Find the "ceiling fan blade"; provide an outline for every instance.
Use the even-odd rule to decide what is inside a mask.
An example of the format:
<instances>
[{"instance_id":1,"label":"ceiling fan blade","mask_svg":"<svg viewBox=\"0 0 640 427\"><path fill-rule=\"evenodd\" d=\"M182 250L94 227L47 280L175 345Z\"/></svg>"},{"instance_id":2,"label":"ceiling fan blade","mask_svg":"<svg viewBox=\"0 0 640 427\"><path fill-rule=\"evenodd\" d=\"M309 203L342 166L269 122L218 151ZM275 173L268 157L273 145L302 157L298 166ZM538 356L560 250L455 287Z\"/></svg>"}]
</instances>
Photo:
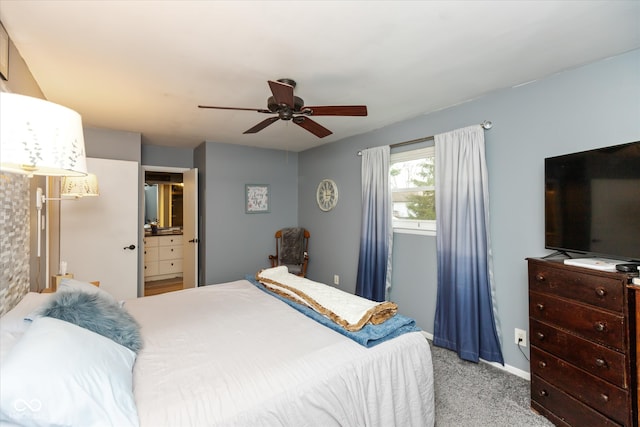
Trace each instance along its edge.
<instances>
[{"instance_id":1,"label":"ceiling fan blade","mask_svg":"<svg viewBox=\"0 0 640 427\"><path fill-rule=\"evenodd\" d=\"M256 133L260 131L275 122L279 120L279 116L274 116L276 117L271 117L264 120L251 128L244 132L242 133L247 134Z\"/></svg>"},{"instance_id":2,"label":"ceiling fan blade","mask_svg":"<svg viewBox=\"0 0 640 427\"><path fill-rule=\"evenodd\" d=\"M303 128L317 136L317 137L322 138L331 135L333 131L331 131L314 121L307 117L299 116L294 118L293 122Z\"/></svg>"},{"instance_id":3,"label":"ceiling fan blade","mask_svg":"<svg viewBox=\"0 0 640 427\"><path fill-rule=\"evenodd\" d=\"M259 112L264 113L272 113L270 110L264 109L247 108L231 107L208 106L206 106L208 105L198 105L198 108L207 109L215 109L230 110L251 111Z\"/></svg>"},{"instance_id":4,"label":"ceiling fan blade","mask_svg":"<svg viewBox=\"0 0 640 427\"><path fill-rule=\"evenodd\" d=\"M294 107L294 87L291 85L277 81L273 81L269 80L268 83L275 99L278 104L285 104L293 109Z\"/></svg>"},{"instance_id":5,"label":"ceiling fan blade","mask_svg":"<svg viewBox=\"0 0 640 427\"><path fill-rule=\"evenodd\" d=\"M311 111L310 115L315 116L367 116L367 107L363 105L355 105L353 106L307 106L303 107L303 111L309 110Z\"/></svg>"}]
</instances>

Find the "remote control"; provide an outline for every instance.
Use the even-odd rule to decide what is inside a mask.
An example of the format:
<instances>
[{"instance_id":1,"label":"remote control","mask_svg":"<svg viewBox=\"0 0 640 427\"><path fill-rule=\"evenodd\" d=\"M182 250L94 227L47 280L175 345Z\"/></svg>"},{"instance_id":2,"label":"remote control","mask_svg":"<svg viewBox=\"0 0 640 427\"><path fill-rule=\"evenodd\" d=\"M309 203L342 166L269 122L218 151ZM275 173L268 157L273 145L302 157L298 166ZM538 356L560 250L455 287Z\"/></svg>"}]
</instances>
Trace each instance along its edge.
<instances>
[{"instance_id":1,"label":"remote control","mask_svg":"<svg viewBox=\"0 0 640 427\"><path fill-rule=\"evenodd\" d=\"M617 264L616 266L616 270L622 272L637 272L640 266L640 264L636 263L625 263L623 264Z\"/></svg>"}]
</instances>

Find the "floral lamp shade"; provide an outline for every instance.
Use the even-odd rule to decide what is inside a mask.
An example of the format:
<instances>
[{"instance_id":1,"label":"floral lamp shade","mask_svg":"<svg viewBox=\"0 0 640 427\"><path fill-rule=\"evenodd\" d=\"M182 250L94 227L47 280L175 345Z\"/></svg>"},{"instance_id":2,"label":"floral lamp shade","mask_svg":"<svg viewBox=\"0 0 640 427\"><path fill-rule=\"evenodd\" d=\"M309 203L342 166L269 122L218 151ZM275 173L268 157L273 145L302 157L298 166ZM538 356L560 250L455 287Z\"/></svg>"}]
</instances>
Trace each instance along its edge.
<instances>
[{"instance_id":1,"label":"floral lamp shade","mask_svg":"<svg viewBox=\"0 0 640 427\"><path fill-rule=\"evenodd\" d=\"M89 172L86 176L75 177L67 176L62 177L61 184L61 196L81 197L90 196L98 196L99 192L97 176Z\"/></svg>"},{"instance_id":2,"label":"floral lamp shade","mask_svg":"<svg viewBox=\"0 0 640 427\"><path fill-rule=\"evenodd\" d=\"M81 117L77 112L60 105L40 99L12 93L0 92L0 171L32 175L61 176L85 176L87 172L84 140Z\"/></svg>"}]
</instances>

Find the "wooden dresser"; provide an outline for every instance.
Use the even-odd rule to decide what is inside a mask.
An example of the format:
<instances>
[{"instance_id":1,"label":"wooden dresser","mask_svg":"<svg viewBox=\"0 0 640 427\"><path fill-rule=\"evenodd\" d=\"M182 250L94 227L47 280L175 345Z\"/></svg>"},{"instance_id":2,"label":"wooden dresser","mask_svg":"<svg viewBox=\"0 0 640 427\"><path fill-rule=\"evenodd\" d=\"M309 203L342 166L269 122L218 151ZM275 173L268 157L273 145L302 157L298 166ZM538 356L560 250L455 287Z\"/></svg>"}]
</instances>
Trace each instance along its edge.
<instances>
[{"instance_id":1,"label":"wooden dresser","mask_svg":"<svg viewBox=\"0 0 640 427\"><path fill-rule=\"evenodd\" d=\"M528 263L531 358L531 407L559 426L637 426L637 398L635 340L635 300L629 297L631 291L627 288L632 275L607 272L565 265L562 261L529 258Z\"/></svg>"}]
</instances>

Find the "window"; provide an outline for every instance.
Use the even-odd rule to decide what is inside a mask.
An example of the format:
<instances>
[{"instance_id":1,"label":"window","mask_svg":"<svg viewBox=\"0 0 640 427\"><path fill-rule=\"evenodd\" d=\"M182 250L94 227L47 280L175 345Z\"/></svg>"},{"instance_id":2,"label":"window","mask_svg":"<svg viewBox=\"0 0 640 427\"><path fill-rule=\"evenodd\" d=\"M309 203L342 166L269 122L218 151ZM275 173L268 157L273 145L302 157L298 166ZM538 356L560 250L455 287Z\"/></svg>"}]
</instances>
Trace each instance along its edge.
<instances>
[{"instance_id":1,"label":"window","mask_svg":"<svg viewBox=\"0 0 640 427\"><path fill-rule=\"evenodd\" d=\"M435 146L428 147L397 153L392 153L390 157L390 174L389 178L392 193L393 213L393 226L395 232L400 232L435 235L436 227L435 196Z\"/></svg>"}]
</instances>

